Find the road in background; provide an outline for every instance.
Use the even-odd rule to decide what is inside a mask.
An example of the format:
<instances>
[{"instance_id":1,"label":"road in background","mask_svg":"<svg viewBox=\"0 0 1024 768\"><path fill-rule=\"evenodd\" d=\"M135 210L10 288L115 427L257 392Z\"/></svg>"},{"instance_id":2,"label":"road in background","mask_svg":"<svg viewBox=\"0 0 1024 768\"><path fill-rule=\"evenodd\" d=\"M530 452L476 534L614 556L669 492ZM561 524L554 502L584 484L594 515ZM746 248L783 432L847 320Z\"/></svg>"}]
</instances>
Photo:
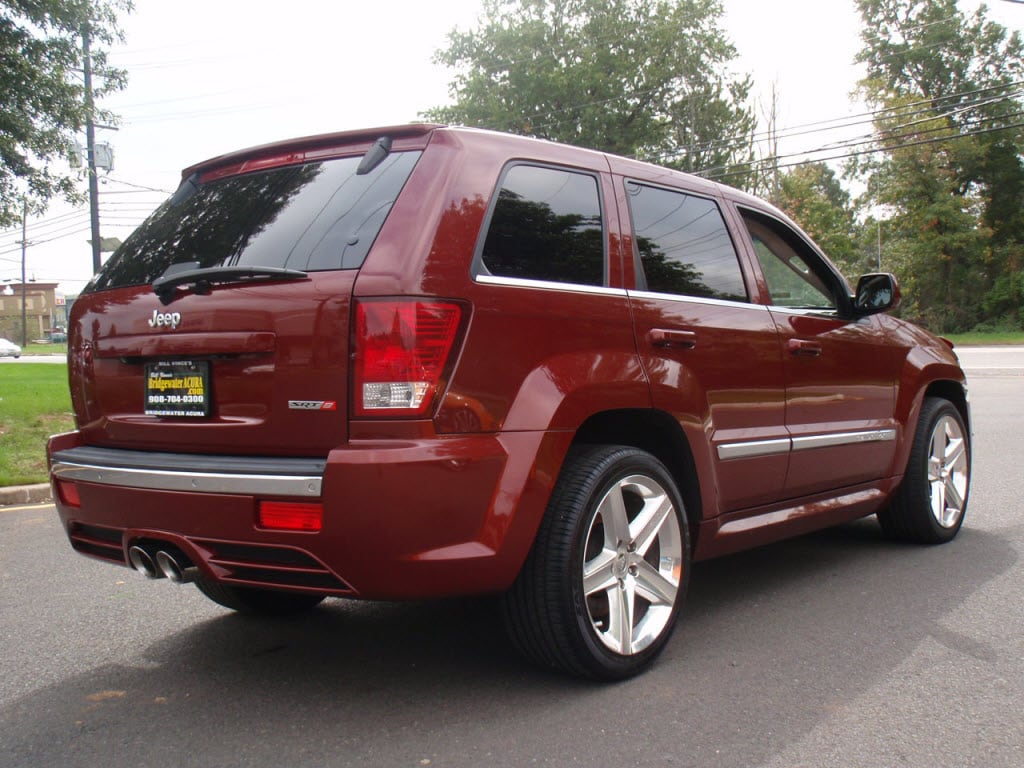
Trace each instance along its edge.
<instances>
[{"instance_id":1,"label":"road in background","mask_svg":"<svg viewBox=\"0 0 1024 768\"><path fill-rule=\"evenodd\" d=\"M968 375L1019 375L1024 374L1024 346L956 346L955 351Z\"/></svg>"},{"instance_id":2,"label":"road in background","mask_svg":"<svg viewBox=\"0 0 1024 768\"><path fill-rule=\"evenodd\" d=\"M346 766L676 766L725 767L976 766L1016 768L1024 764L1024 613L1020 608L1024 572L1018 562L1024 547L1020 468L1024 463L1024 378L996 373L970 376L975 438L973 487L966 525L953 544L935 547L900 546L883 539L873 519L695 566L681 624L658 663L640 678L614 685L587 684L535 669L510 651L492 600L457 600L407 604L367 604L334 599L298 620L261 621L234 615L205 600L194 588L155 581L72 553L51 507L0 511L0 753L5 768L36 766Z\"/></svg>"},{"instance_id":3,"label":"road in background","mask_svg":"<svg viewBox=\"0 0 1024 768\"><path fill-rule=\"evenodd\" d=\"M54 363L64 364L67 362L66 355L30 355L22 354L19 358L7 357L0 357L0 363L14 363L31 362Z\"/></svg>"}]
</instances>

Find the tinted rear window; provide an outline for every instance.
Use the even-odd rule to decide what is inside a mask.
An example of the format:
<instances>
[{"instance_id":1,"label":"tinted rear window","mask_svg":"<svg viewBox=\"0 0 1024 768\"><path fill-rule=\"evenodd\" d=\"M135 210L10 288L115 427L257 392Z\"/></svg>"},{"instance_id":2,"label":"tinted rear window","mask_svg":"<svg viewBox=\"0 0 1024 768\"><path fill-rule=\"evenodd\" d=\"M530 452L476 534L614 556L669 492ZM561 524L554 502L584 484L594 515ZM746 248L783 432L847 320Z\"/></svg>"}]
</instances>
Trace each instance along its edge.
<instances>
[{"instance_id":1,"label":"tinted rear window","mask_svg":"<svg viewBox=\"0 0 1024 768\"><path fill-rule=\"evenodd\" d=\"M358 157L281 168L231 177L200 185L195 193L176 203L169 199L119 247L93 283L92 290L152 283L173 263L195 261L203 268L222 266L262 266L314 271L359 268L421 153L417 152L394 153L369 174L357 176Z\"/></svg>"}]
</instances>

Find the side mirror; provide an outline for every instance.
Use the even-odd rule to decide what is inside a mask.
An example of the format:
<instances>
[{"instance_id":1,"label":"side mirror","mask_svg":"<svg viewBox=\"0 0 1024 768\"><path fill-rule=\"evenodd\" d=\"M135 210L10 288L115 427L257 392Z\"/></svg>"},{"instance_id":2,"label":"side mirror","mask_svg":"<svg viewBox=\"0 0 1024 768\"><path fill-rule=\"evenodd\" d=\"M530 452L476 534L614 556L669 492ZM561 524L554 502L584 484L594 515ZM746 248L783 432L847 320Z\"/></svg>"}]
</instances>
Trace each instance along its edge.
<instances>
[{"instance_id":1,"label":"side mirror","mask_svg":"<svg viewBox=\"0 0 1024 768\"><path fill-rule=\"evenodd\" d=\"M858 283L854 300L855 311L860 315L868 315L895 309L900 305L901 295L898 282L895 276L889 273L874 273L861 276Z\"/></svg>"}]
</instances>

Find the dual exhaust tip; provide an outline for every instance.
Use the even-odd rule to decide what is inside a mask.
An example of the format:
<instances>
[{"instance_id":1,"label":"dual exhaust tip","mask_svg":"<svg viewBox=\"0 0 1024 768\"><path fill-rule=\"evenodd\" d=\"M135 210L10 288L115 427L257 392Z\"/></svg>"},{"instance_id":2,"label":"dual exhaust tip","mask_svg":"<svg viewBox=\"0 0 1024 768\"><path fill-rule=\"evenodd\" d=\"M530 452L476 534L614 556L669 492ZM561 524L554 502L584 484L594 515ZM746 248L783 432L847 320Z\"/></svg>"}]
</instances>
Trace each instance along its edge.
<instances>
[{"instance_id":1,"label":"dual exhaust tip","mask_svg":"<svg viewBox=\"0 0 1024 768\"><path fill-rule=\"evenodd\" d=\"M165 549L148 549L138 545L134 545L128 549L128 556L131 566L148 578L152 579L167 578L173 583L180 584L190 583L198 577L198 568L179 552Z\"/></svg>"}]
</instances>

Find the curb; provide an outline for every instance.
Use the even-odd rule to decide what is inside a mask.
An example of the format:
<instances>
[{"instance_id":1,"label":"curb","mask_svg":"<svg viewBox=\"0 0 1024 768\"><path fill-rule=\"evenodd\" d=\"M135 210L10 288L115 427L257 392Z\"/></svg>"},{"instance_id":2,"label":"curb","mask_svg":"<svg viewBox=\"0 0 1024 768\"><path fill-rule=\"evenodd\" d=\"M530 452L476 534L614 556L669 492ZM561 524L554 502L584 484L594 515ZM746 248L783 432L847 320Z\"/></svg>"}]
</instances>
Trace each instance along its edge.
<instances>
[{"instance_id":1,"label":"curb","mask_svg":"<svg viewBox=\"0 0 1024 768\"><path fill-rule=\"evenodd\" d=\"M0 506L43 503L51 500L51 489L49 484L37 484L35 485L0 487Z\"/></svg>"}]
</instances>

